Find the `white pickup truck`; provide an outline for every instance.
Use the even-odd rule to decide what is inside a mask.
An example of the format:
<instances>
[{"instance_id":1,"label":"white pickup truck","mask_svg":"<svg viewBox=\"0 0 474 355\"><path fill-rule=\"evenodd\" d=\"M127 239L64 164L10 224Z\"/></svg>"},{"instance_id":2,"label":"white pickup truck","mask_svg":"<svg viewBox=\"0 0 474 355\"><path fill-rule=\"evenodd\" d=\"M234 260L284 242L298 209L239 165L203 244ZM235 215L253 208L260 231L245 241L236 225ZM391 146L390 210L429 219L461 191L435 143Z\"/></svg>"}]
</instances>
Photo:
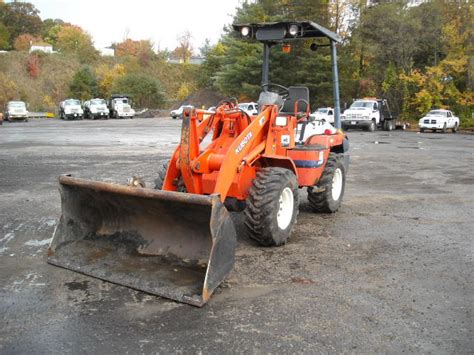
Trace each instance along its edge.
<instances>
[{"instance_id":1,"label":"white pickup truck","mask_svg":"<svg viewBox=\"0 0 474 355\"><path fill-rule=\"evenodd\" d=\"M173 119L182 118L183 110L186 105L182 105L177 109L171 111L170 114L170 115Z\"/></svg>"},{"instance_id":2,"label":"white pickup truck","mask_svg":"<svg viewBox=\"0 0 474 355\"><path fill-rule=\"evenodd\" d=\"M310 116L312 119L324 121L330 123L334 123L334 109L330 107L326 107L324 108L320 108L313 112Z\"/></svg>"},{"instance_id":3,"label":"white pickup truck","mask_svg":"<svg viewBox=\"0 0 474 355\"><path fill-rule=\"evenodd\" d=\"M80 100L75 99L69 99L62 101L59 106L59 118L62 119L82 119L83 117L83 111Z\"/></svg>"},{"instance_id":4,"label":"white pickup truck","mask_svg":"<svg viewBox=\"0 0 474 355\"><path fill-rule=\"evenodd\" d=\"M431 130L434 132L440 130L445 133L446 133L448 129L451 129L453 133L457 132L460 124L460 119L456 116L449 110L440 109L438 110L433 110L429 111L426 115L419 120L419 126L420 132L424 132L426 130Z\"/></svg>"},{"instance_id":5,"label":"white pickup truck","mask_svg":"<svg viewBox=\"0 0 474 355\"><path fill-rule=\"evenodd\" d=\"M254 102L249 102L251 103L240 103L238 104L238 108L242 110L248 114L249 116L253 116L258 114L258 104Z\"/></svg>"},{"instance_id":6,"label":"white pickup truck","mask_svg":"<svg viewBox=\"0 0 474 355\"><path fill-rule=\"evenodd\" d=\"M7 121L19 120L28 121L28 116L27 105L25 102L21 101L9 101L5 106L5 110L4 119Z\"/></svg>"}]
</instances>

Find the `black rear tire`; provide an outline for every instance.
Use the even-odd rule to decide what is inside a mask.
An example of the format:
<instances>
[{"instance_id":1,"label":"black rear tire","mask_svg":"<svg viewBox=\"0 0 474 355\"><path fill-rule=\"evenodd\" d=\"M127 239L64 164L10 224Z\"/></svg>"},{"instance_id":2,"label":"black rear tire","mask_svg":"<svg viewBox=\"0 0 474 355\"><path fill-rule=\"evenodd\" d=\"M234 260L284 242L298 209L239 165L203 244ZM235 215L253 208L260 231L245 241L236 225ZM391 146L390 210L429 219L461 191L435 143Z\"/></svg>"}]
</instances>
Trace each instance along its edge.
<instances>
[{"instance_id":1,"label":"black rear tire","mask_svg":"<svg viewBox=\"0 0 474 355\"><path fill-rule=\"evenodd\" d=\"M343 154L330 153L323 173L316 187L319 192L317 192L311 187L308 188L308 200L310 205L315 212L330 213L334 213L340 208L344 193L345 188L346 172L343 160ZM339 195L335 199L333 192L333 184L335 184L335 175L339 174L338 171L343 175L337 177L342 179L342 186Z\"/></svg>"},{"instance_id":2,"label":"black rear tire","mask_svg":"<svg viewBox=\"0 0 474 355\"><path fill-rule=\"evenodd\" d=\"M260 244L266 246L278 246L286 244L291 234L292 229L297 217L299 201L298 194L298 184L297 179L294 173L287 169L275 167L268 167L260 170L257 174L252 186L249 191L244 212L244 222L251 238L255 240Z\"/></svg>"}]
</instances>

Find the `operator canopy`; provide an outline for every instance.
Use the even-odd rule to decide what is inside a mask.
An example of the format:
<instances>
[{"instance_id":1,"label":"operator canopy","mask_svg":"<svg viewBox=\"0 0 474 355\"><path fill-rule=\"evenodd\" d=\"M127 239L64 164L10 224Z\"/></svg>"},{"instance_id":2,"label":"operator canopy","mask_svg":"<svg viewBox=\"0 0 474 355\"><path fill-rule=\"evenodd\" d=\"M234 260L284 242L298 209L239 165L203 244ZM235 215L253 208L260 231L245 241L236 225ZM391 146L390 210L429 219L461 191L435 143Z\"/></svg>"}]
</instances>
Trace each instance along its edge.
<instances>
[{"instance_id":1,"label":"operator canopy","mask_svg":"<svg viewBox=\"0 0 474 355\"><path fill-rule=\"evenodd\" d=\"M312 21L304 21L302 22L281 22L263 23L241 24L234 24L233 28L240 33L243 38L251 38L263 42L278 42L292 40L312 38L327 38L331 41L341 43L341 39L337 34L322 26Z\"/></svg>"}]
</instances>

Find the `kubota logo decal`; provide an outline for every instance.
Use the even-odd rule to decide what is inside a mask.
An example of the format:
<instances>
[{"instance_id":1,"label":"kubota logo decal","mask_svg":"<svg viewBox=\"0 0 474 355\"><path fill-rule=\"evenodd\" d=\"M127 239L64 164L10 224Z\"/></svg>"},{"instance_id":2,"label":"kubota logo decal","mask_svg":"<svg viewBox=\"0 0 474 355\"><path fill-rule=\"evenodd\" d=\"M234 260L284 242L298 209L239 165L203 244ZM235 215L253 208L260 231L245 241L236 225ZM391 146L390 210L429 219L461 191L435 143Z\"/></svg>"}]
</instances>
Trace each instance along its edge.
<instances>
[{"instance_id":1,"label":"kubota logo decal","mask_svg":"<svg viewBox=\"0 0 474 355\"><path fill-rule=\"evenodd\" d=\"M253 136L252 132L250 131L244 138L240 143L236 149L235 148L235 153L238 154L239 154L248 143Z\"/></svg>"}]
</instances>

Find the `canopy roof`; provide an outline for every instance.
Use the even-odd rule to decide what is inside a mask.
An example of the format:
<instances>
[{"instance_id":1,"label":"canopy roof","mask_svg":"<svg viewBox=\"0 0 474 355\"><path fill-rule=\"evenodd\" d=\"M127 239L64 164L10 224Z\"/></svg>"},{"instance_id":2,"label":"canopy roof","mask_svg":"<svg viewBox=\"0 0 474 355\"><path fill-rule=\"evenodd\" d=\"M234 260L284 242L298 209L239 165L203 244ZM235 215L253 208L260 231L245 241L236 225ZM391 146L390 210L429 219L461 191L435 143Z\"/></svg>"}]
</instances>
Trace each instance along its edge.
<instances>
[{"instance_id":1,"label":"canopy roof","mask_svg":"<svg viewBox=\"0 0 474 355\"><path fill-rule=\"evenodd\" d=\"M240 24L234 24L233 28L240 33L243 27L249 27L249 33L248 38L252 38L264 42L276 42L300 39L313 38L327 38L331 41L336 42L341 42L341 38L337 34L322 26L312 21L303 21L301 22L294 21L290 22L280 22L262 23ZM294 36L289 33L289 28L294 25L298 26L298 32Z\"/></svg>"}]
</instances>

